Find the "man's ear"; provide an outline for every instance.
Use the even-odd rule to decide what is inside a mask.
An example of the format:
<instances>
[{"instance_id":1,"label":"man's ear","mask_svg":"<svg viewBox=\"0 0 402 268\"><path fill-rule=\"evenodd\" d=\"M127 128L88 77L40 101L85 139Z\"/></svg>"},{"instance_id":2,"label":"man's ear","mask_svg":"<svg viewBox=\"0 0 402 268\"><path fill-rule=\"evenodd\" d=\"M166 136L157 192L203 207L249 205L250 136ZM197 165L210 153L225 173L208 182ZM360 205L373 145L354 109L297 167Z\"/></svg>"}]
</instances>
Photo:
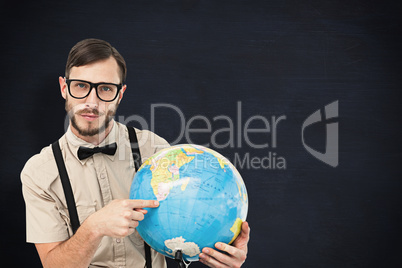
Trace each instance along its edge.
<instances>
[{"instance_id":1,"label":"man's ear","mask_svg":"<svg viewBox=\"0 0 402 268\"><path fill-rule=\"evenodd\" d=\"M123 95L124 93L127 88L127 85L123 85L122 89L120 90L118 99L118 103L119 105L121 101L123 97Z\"/></svg>"},{"instance_id":2,"label":"man's ear","mask_svg":"<svg viewBox=\"0 0 402 268\"><path fill-rule=\"evenodd\" d=\"M59 83L62 97L65 99L66 99L67 89L67 85L65 80L66 79L60 76L59 79Z\"/></svg>"}]
</instances>

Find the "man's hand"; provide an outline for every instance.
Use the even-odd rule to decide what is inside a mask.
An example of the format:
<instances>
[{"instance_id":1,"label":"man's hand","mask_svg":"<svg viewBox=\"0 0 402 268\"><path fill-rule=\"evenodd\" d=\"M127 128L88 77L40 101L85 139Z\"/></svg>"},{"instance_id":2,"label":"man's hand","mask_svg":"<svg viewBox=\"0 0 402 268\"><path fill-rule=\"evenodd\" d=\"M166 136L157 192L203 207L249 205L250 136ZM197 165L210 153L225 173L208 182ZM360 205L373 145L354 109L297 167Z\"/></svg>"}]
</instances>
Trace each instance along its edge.
<instances>
[{"instance_id":1,"label":"man's hand","mask_svg":"<svg viewBox=\"0 0 402 268\"><path fill-rule=\"evenodd\" d=\"M247 247L249 239L250 229L248 224L246 221L242 223L242 227L241 232L231 246L227 244L219 242L215 244L216 248L226 253L219 252L211 248L204 248L199 256L201 262L212 268L231 267L240 267L245 262L247 255L248 248Z\"/></svg>"},{"instance_id":2,"label":"man's hand","mask_svg":"<svg viewBox=\"0 0 402 268\"><path fill-rule=\"evenodd\" d=\"M136 200L125 199L121 200L114 200L109 204L100 210L88 217L84 224L90 225L99 236L124 237L133 233L135 228L138 226L139 222L143 220L144 216L147 212L144 208L154 208L159 206L159 202L152 200Z\"/></svg>"},{"instance_id":3,"label":"man's hand","mask_svg":"<svg viewBox=\"0 0 402 268\"><path fill-rule=\"evenodd\" d=\"M65 241L50 243L39 243L35 244L41 260L44 267L72 267L76 268L81 267L88 267L103 236L120 237L124 237L133 233L134 228L138 226L138 222L144 219L144 215L148 212L144 208L154 208L159 206L159 202L151 200L135 200L126 199L122 200L115 200L98 211L89 216L78 229L75 235Z\"/></svg>"}]
</instances>

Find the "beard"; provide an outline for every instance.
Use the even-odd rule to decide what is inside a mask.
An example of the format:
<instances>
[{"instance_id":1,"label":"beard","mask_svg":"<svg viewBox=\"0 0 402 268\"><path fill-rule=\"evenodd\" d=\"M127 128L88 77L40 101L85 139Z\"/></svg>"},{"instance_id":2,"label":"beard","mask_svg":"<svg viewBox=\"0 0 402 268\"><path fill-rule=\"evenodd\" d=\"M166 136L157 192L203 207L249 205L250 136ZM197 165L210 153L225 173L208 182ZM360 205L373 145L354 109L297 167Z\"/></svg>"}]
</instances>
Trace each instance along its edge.
<instances>
[{"instance_id":1,"label":"beard","mask_svg":"<svg viewBox=\"0 0 402 268\"><path fill-rule=\"evenodd\" d=\"M106 114L104 113L100 113L97 108L86 108L79 110L75 112L72 106L67 99L65 104L65 108L70 119L72 127L76 129L81 136L91 137L102 133L109 127L110 123L114 117L116 113L118 107L118 103L111 109L107 111L104 121L100 121L100 118ZM77 120L77 116L80 116L82 114L93 114L98 116L97 123L92 122L88 122L86 126L80 126Z\"/></svg>"}]
</instances>

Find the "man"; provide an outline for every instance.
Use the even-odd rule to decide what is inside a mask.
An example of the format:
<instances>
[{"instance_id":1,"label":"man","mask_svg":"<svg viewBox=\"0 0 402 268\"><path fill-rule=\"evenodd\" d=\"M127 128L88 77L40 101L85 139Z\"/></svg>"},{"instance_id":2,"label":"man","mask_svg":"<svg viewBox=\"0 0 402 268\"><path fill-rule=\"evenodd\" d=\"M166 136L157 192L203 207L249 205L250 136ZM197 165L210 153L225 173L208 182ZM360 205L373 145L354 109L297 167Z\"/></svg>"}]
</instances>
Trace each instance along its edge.
<instances>
[{"instance_id":1,"label":"man","mask_svg":"<svg viewBox=\"0 0 402 268\"><path fill-rule=\"evenodd\" d=\"M65 77L58 77L62 96L66 101L65 105L70 121L69 129L59 140L62 155L70 181L81 225L74 234L59 174L51 146L44 148L41 153L32 157L26 164L21 174L27 217L27 242L34 243L44 267L145 267L144 243L136 230L138 223L146 217L146 208L158 207L158 202L151 200L128 200L130 186L135 173L127 128L113 119L127 86L123 84L126 76L126 64L119 52L105 41L96 39L85 39L74 46L71 50L67 61ZM217 242L216 246L221 252L205 247L200 255L200 261L211 267L240 267L246 258L249 235L249 227L245 221L239 236L232 245ZM142 159L146 159L162 148L169 146L166 141L150 131L142 130L135 130L138 140ZM81 153L83 147L90 148L107 146L114 143L118 146L112 154L95 153L85 156ZM152 250L152 267L166 267L166 262L162 255Z\"/></svg>"}]
</instances>

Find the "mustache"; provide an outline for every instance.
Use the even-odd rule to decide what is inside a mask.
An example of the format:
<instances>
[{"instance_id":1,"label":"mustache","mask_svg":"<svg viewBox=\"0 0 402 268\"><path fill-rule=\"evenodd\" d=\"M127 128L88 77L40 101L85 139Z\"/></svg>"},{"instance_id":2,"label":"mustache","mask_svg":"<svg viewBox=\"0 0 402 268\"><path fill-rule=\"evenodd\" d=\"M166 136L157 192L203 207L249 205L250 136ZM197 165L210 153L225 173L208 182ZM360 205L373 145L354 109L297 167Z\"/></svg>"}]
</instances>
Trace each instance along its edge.
<instances>
[{"instance_id":1,"label":"mustache","mask_svg":"<svg viewBox=\"0 0 402 268\"><path fill-rule=\"evenodd\" d=\"M80 110L75 113L75 114L79 115L84 114L93 114L99 116L99 115L103 115L104 114L100 114L99 110L94 108L87 108Z\"/></svg>"}]
</instances>

